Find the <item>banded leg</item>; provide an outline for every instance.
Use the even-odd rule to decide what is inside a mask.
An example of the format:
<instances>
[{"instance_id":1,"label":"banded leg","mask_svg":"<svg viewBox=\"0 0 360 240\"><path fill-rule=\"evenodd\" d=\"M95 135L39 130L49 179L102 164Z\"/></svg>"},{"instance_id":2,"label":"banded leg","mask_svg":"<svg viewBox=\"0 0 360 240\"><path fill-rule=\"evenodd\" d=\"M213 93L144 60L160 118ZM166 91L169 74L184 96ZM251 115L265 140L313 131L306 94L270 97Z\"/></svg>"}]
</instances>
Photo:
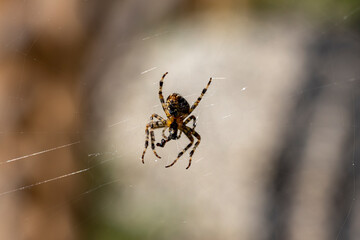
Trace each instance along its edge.
<instances>
[{"instance_id":1,"label":"banded leg","mask_svg":"<svg viewBox=\"0 0 360 240\"><path fill-rule=\"evenodd\" d=\"M189 138L190 142L183 150L183 151L179 153L176 159L169 165L165 166L167 168L173 166L182 155L191 147L194 141L194 140L191 134L191 130L184 129L184 131L185 135Z\"/></svg>"},{"instance_id":2,"label":"banded leg","mask_svg":"<svg viewBox=\"0 0 360 240\"><path fill-rule=\"evenodd\" d=\"M150 131L151 139L151 147L153 152L157 158L161 159L161 158L157 153L155 149L155 138L153 129L152 127Z\"/></svg>"},{"instance_id":3,"label":"banded leg","mask_svg":"<svg viewBox=\"0 0 360 240\"><path fill-rule=\"evenodd\" d=\"M189 114L197 107L203 96L206 92L210 84L211 84L212 79L211 77L206 87L203 89L201 94L196 101L191 107L189 113Z\"/></svg>"},{"instance_id":4,"label":"banded leg","mask_svg":"<svg viewBox=\"0 0 360 240\"><path fill-rule=\"evenodd\" d=\"M155 139L155 137L153 131L154 130L150 130L151 140L151 146L154 153L156 157L161 158L160 155L159 157L155 150L155 144L154 146ZM152 114L150 118L151 122L152 121L154 117L155 118L161 121L163 126L165 127L165 119L160 116L159 115L155 113L156 114ZM162 127L158 125L154 125L156 126L152 127L153 129ZM155 124L158 124L158 122L155 122ZM163 133L165 129L165 128L164 128ZM153 125L153 122L152 123Z\"/></svg>"},{"instance_id":5,"label":"banded leg","mask_svg":"<svg viewBox=\"0 0 360 240\"><path fill-rule=\"evenodd\" d=\"M144 156L148 146L149 140L149 130L150 124L147 124L146 126L145 133L146 137L145 144L145 148L142 155L142 162L144 165Z\"/></svg>"},{"instance_id":6,"label":"banded leg","mask_svg":"<svg viewBox=\"0 0 360 240\"><path fill-rule=\"evenodd\" d=\"M163 138L160 143L157 143L156 146L160 147L164 147L167 142L171 140L171 139L165 136L165 132L168 127L166 125L162 131L162 134Z\"/></svg>"},{"instance_id":7,"label":"banded leg","mask_svg":"<svg viewBox=\"0 0 360 240\"><path fill-rule=\"evenodd\" d=\"M158 120L163 122L166 120L157 114L155 112L154 115L153 113L150 117L151 122L153 119L154 118L158 119Z\"/></svg>"},{"instance_id":8,"label":"banded leg","mask_svg":"<svg viewBox=\"0 0 360 240\"><path fill-rule=\"evenodd\" d=\"M190 157L188 166L185 168L188 169L191 165L192 157L196 149L200 143L201 139L201 137L196 131L192 130L192 133L198 140L195 144L193 148L190 153Z\"/></svg>"},{"instance_id":9,"label":"banded leg","mask_svg":"<svg viewBox=\"0 0 360 240\"><path fill-rule=\"evenodd\" d=\"M165 138L167 139L163 139L162 138L161 143L160 143L155 144L159 147L164 147L166 143L170 141L172 139L169 138Z\"/></svg>"},{"instance_id":10,"label":"banded leg","mask_svg":"<svg viewBox=\"0 0 360 240\"><path fill-rule=\"evenodd\" d=\"M167 117L171 116L170 115L170 114L166 108L165 102L164 99L162 92L163 82L165 77L168 73L167 71L162 77L159 84L159 98L163 109Z\"/></svg>"},{"instance_id":11,"label":"banded leg","mask_svg":"<svg viewBox=\"0 0 360 240\"><path fill-rule=\"evenodd\" d=\"M184 122L184 126L185 125L192 120L193 120L193 126L192 130L194 130L196 126L196 117L193 115L189 116Z\"/></svg>"},{"instance_id":12,"label":"banded leg","mask_svg":"<svg viewBox=\"0 0 360 240\"><path fill-rule=\"evenodd\" d=\"M165 126L165 122L159 121L155 122L151 122L146 125L145 134L146 134L145 147L145 148L142 155L142 163L144 163L144 156L148 146L149 142L149 129L150 127L151 140L152 146L153 152L154 150L155 155L159 157L156 153L154 149L155 149L154 141L155 141L154 137L153 136L153 129L160 128L164 127Z\"/></svg>"},{"instance_id":13,"label":"banded leg","mask_svg":"<svg viewBox=\"0 0 360 240\"><path fill-rule=\"evenodd\" d=\"M162 132L163 140L162 138L161 142L156 144L156 146L163 147L164 147L166 143L170 141L171 139L165 136L165 132L168 127L165 126L165 127ZM181 137L182 131L180 131L180 133L177 137L176 139L179 139Z\"/></svg>"},{"instance_id":14,"label":"banded leg","mask_svg":"<svg viewBox=\"0 0 360 240\"><path fill-rule=\"evenodd\" d=\"M162 132L162 135L164 139L167 139L166 135L165 137L165 132L168 127L165 127Z\"/></svg>"},{"instance_id":15,"label":"banded leg","mask_svg":"<svg viewBox=\"0 0 360 240\"><path fill-rule=\"evenodd\" d=\"M182 134L182 132L181 130L178 137L177 135L177 139L181 139L180 138Z\"/></svg>"}]
</instances>

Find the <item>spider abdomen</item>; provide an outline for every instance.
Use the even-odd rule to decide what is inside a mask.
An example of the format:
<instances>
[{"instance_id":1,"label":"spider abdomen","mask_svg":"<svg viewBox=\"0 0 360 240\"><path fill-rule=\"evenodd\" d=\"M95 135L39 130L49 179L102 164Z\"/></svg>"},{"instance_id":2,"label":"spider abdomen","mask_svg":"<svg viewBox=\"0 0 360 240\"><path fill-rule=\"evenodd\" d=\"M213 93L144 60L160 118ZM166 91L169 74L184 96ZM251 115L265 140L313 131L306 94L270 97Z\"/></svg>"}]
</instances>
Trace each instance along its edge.
<instances>
[{"instance_id":1,"label":"spider abdomen","mask_svg":"<svg viewBox=\"0 0 360 240\"><path fill-rule=\"evenodd\" d=\"M174 93L170 95L169 95L166 102L166 106L170 114L176 118L183 116L187 116L189 114L190 110L190 106L186 99L181 96L180 94Z\"/></svg>"}]
</instances>

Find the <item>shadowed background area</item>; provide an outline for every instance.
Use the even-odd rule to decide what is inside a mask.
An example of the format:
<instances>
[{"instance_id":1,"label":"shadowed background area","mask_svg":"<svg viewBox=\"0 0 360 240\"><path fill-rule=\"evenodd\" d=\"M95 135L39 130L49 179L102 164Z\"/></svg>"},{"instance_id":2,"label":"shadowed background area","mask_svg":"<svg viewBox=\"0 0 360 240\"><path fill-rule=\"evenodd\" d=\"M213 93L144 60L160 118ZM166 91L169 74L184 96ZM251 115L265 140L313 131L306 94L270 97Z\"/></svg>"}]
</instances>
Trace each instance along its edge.
<instances>
[{"instance_id":1,"label":"shadowed background area","mask_svg":"<svg viewBox=\"0 0 360 240\"><path fill-rule=\"evenodd\" d=\"M233 0L159 1L96 1L19 0L0 2L0 210L1 216L0 239L277 239L357 239L360 235L359 164L360 42L360 4L353 0L337 2L327 0L294 2L279 0L237 1ZM173 167L165 169L188 143L186 136L157 150L162 159L156 159L150 147L146 152L144 165L140 159L145 143L145 126L153 112L165 117L158 96L160 77L168 71L163 90L165 98L172 93L180 93L191 104L196 100L211 76L214 80L194 113L197 118L196 130L201 136L201 142L194 155L191 167L186 171L190 151L186 152ZM161 130L155 130L156 143L162 139Z\"/></svg>"}]
</instances>

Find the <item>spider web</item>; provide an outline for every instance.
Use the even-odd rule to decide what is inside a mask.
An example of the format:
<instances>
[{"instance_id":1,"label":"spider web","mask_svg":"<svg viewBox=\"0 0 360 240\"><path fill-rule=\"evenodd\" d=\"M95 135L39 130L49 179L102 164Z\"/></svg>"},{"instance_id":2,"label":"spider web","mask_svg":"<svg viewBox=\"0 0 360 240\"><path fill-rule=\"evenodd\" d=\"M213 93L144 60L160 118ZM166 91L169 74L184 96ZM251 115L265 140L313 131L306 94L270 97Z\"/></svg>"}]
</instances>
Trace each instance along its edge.
<instances>
[{"instance_id":1,"label":"spider web","mask_svg":"<svg viewBox=\"0 0 360 240\"><path fill-rule=\"evenodd\" d=\"M274 18L268 22L257 19L241 19L230 17L220 22L225 28L211 27L215 21L205 15L195 19L186 19L176 25L161 26L135 35L134 39L112 45L111 50L123 45L128 47L127 52L121 48L113 54L104 51L104 57L94 60L85 71L85 79L94 72L93 65L105 59L109 66L100 74L102 82L84 81L83 91L90 91L88 85L96 85L90 104L94 112L84 130L78 127L74 140L54 146L46 146L19 156L16 146L10 146L14 157L1 160L0 165L4 172L11 164L24 168L46 154L82 147L87 150L80 157L86 161L84 167L61 174L54 175L23 185L12 182L3 184L0 199L10 206L6 198L20 194L25 194L37 188L77 176L83 180L90 182L85 189L76 191L64 204L56 205L50 199L44 212L56 216L74 201L81 202L101 196L101 207L85 215L91 220L104 215L120 226L142 228L149 232L160 229L150 236L172 236L170 231L180 231L182 236L202 239L214 235L216 239L261 238L299 238L300 234L308 233L308 239L355 239L359 213L358 193L357 189L358 85L360 74L354 71L358 59L352 59L344 70L326 57L339 44L348 45L359 37L345 33L341 37L332 34L338 30L342 31L346 21L359 14L359 6L345 14L341 20L327 28L320 35L336 39L328 46L315 32L318 28L303 20L289 26ZM160 77L165 71L169 72L164 84L164 97L173 92L180 92L191 104L195 101L211 76L214 80L194 114L197 118L197 129L203 140L194 155L190 170L186 171L188 156L186 152L172 168L164 170L164 166L171 163L188 142L184 135L179 141L169 142L164 149L157 150L162 159L158 160L148 148L143 166L139 158L143 149L145 124L153 112L164 116L157 94ZM11 99L25 103L27 96L23 96L26 60L42 65L37 59L29 59L28 54L42 38L35 38L29 48L18 54L23 56L23 68L17 91ZM61 133L45 132L9 132L5 127L1 134L5 138L12 134L44 135L61 139ZM306 61L316 64L324 59L329 62L321 66L326 72L317 72L316 68L307 71L307 75L301 72L310 67ZM327 217L323 215L329 208L333 219L324 226L319 223ZM308 60L306 49L321 49ZM303 210L313 210L312 204L321 210L303 215ZM311 184L322 188L319 195L314 194ZM319 39L324 46L307 46ZM155 132L157 143L161 138L161 130ZM345 200L339 201L341 190L345 191ZM351 138L344 133L348 126L351 130ZM351 106L349 112L340 110L345 106ZM78 117L84 118L82 110L78 109ZM284 34L290 32L288 39L283 39ZM330 158L326 151L330 152L336 157ZM344 173L334 171L338 166ZM165 226L175 226L165 231ZM24 7L30 4L24 0ZM340 60L348 58L339 55ZM338 96L335 102L331 96Z\"/></svg>"}]
</instances>

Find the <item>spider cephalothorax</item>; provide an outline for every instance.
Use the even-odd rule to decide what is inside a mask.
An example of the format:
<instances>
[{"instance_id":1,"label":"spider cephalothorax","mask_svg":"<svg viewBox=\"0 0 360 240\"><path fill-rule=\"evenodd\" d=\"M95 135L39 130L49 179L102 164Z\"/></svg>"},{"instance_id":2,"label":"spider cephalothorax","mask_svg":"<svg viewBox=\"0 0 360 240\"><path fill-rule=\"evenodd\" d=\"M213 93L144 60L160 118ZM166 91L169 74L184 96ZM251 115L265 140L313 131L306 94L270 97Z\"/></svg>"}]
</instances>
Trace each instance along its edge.
<instances>
[{"instance_id":1,"label":"spider cephalothorax","mask_svg":"<svg viewBox=\"0 0 360 240\"><path fill-rule=\"evenodd\" d=\"M168 73L166 72L162 77L160 81L159 96L162 107L167 117L166 120L157 114L153 114L150 118L151 121L146 125L145 131L146 135L145 148L142 155L142 161L144 164L144 157L146 150L148 146L149 138L149 132L151 136L151 147L155 155L159 158L161 158L155 151L155 138L154 134L153 129L160 128L164 128L162 133L163 137L160 143L157 143L156 145L160 147L164 147L167 142L171 140L175 140L180 138L182 131L189 138L190 142L172 163L165 167L170 167L175 164L180 157L191 147L194 141L194 136L197 140L194 147L190 153L189 163L186 169L190 167L193 153L199 144L201 139L200 135L194 130L196 126L196 119L194 115L190 115L191 113L197 106L206 92L212 80L211 77L207 85L203 90L200 96L191 107L185 99L180 94L174 93L168 96L165 104L164 99L162 92L163 81L165 77ZM193 127L191 128L185 125L193 119ZM165 130L169 127L169 137L165 136ZM160 121L153 121L153 117L159 120ZM180 133L178 136L178 130Z\"/></svg>"},{"instance_id":2,"label":"spider cephalothorax","mask_svg":"<svg viewBox=\"0 0 360 240\"><path fill-rule=\"evenodd\" d=\"M166 102L166 108L171 116L168 121L169 121L169 138L174 140L177 139L177 132L179 128L179 126L181 127L183 121L189 113L190 109L190 105L188 103L180 94L174 93L170 95L169 95Z\"/></svg>"}]
</instances>

